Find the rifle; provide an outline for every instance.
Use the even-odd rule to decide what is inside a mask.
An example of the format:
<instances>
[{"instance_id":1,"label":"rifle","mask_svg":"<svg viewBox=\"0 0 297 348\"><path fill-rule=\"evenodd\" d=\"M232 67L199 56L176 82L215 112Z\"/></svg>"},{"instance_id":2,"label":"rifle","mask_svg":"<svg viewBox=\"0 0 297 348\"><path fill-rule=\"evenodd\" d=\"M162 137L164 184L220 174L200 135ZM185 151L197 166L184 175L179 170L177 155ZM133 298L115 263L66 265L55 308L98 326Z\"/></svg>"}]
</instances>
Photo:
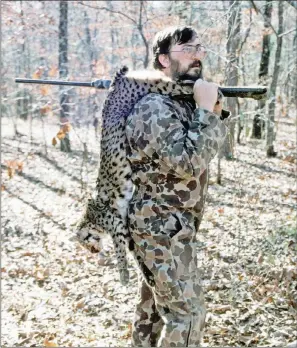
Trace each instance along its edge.
<instances>
[{"instance_id":1,"label":"rifle","mask_svg":"<svg viewBox=\"0 0 297 348\"><path fill-rule=\"evenodd\" d=\"M109 89L112 81L110 80L95 80L91 82L69 81L48 80L36 79L32 79L16 78L15 81L17 83L43 84L56 85L61 85L83 87L93 87L99 89ZM251 98L257 100L261 100L267 98L267 88L263 86L251 87L240 87L234 86L236 87L219 87L219 91L222 93L224 97L230 97Z\"/></svg>"}]
</instances>

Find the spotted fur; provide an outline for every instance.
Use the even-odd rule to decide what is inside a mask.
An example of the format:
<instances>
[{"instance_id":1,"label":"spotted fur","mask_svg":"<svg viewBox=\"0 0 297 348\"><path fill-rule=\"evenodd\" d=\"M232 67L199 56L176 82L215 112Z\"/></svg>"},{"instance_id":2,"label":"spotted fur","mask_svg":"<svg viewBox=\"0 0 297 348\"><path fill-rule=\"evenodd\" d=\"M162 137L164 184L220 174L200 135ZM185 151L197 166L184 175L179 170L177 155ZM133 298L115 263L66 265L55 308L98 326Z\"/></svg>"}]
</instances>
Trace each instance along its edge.
<instances>
[{"instance_id":1,"label":"spotted fur","mask_svg":"<svg viewBox=\"0 0 297 348\"><path fill-rule=\"evenodd\" d=\"M89 200L82 218L77 227L76 233L81 243L93 252L99 251L101 247L101 241L104 231L112 237L122 284L127 284L129 277L126 253L126 245L133 251L133 242L130 237L127 225L127 217L128 205L133 193L133 185L131 179L131 169L126 157L127 142L125 130L126 119L133 109L134 105L142 98L149 93L158 93L171 96L191 96L193 91L191 86L184 86L163 76L157 72L136 72L128 73L128 67L123 67L115 76L104 104L102 116L103 126L102 130L100 163L99 172L96 184L96 191L94 197ZM144 272L148 272L144 265L140 265Z\"/></svg>"}]
</instances>

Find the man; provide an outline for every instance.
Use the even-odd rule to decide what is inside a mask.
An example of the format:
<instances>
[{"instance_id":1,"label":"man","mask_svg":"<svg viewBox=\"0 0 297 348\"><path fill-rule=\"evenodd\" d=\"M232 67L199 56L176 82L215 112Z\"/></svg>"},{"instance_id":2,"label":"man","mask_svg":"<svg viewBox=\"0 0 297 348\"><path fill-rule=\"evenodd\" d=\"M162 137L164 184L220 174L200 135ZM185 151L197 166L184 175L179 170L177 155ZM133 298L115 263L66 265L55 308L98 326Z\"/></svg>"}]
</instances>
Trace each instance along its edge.
<instances>
[{"instance_id":1,"label":"man","mask_svg":"<svg viewBox=\"0 0 297 348\"><path fill-rule=\"evenodd\" d=\"M195 80L193 102L176 99L156 93L151 93L142 98L135 106L126 123L126 131L129 147L127 157L131 165L133 182L135 189L129 208L129 229L135 245L135 257L144 263L154 280L155 285L149 286L144 274L141 278L132 335L132 346L180 347L199 346L205 319L205 305L197 271L196 236L202 217L207 187L209 161L213 158L222 144L226 135L226 127L220 119L222 107L218 97L218 86L202 80L202 61L207 53L193 27L167 29L157 34L153 44L154 68L162 71L164 75L174 80Z\"/></svg>"}]
</instances>

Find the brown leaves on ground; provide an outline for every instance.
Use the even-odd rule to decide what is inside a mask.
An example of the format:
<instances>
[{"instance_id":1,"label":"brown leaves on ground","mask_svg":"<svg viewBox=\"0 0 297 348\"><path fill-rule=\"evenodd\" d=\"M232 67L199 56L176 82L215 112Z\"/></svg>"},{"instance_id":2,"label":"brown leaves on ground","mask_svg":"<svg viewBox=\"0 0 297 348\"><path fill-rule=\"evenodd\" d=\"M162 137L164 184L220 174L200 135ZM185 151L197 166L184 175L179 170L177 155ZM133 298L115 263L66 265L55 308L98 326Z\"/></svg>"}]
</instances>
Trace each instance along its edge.
<instances>
[{"instance_id":1,"label":"brown leaves on ground","mask_svg":"<svg viewBox=\"0 0 297 348\"><path fill-rule=\"evenodd\" d=\"M45 69L44 67L38 67L35 71L32 76L32 79L40 79L42 76Z\"/></svg>"},{"instance_id":2,"label":"brown leaves on ground","mask_svg":"<svg viewBox=\"0 0 297 348\"><path fill-rule=\"evenodd\" d=\"M63 124L58 132L55 137L53 137L52 141L52 145L55 146L56 146L57 142L57 138L60 140L64 139L67 133L69 133L71 129L71 125L68 121L67 123Z\"/></svg>"},{"instance_id":3,"label":"brown leaves on ground","mask_svg":"<svg viewBox=\"0 0 297 348\"><path fill-rule=\"evenodd\" d=\"M56 146L57 142L56 137L53 137L52 141L52 145L55 146Z\"/></svg>"},{"instance_id":4,"label":"brown leaves on ground","mask_svg":"<svg viewBox=\"0 0 297 348\"><path fill-rule=\"evenodd\" d=\"M121 337L121 339L126 340L131 339L132 331L132 323L128 323L126 330L126 331Z\"/></svg>"},{"instance_id":5,"label":"brown leaves on ground","mask_svg":"<svg viewBox=\"0 0 297 348\"><path fill-rule=\"evenodd\" d=\"M52 116L53 112L52 114L52 107L51 105L47 103L47 104L44 105L40 107L40 114L44 116L44 115L49 114L47 115Z\"/></svg>"},{"instance_id":6,"label":"brown leaves on ground","mask_svg":"<svg viewBox=\"0 0 297 348\"><path fill-rule=\"evenodd\" d=\"M53 146L48 149L48 157L40 153L43 143L41 123L33 144L22 143L22 151L28 153L26 162L18 157L19 140L4 136L2 152L11 162L4 163L14 171L26 169L27 176L3 176L2 189L2 248L2 271L3 306L2 341L5 346L86 347L129 346L137 291L137 277L132 256L129 260L131 269L131 281L128 287L123 287L119 283L115 257L111 243L108 239L102 252L94 254L72 241L74 223L83 212L85 192L81 190L80 180L83 147L75 136L71 144L74 151L71 157ZM197 235L198 245L198 262L208 310L203 346L285 346L295 338L297 307L297 261L296 220L295 163L282 160L291 150L294 133L280 124L280 137L276 143L279 157L267 160L264 150L250 142L236 146L236 161L222 161L222 185L217 185L215 179L217 163L215 158L211 164L210 169L212 184L209 189L204 217ZM92 153L92 159L84 169L88 179L88 188L91 192L95 188L99 155L99 145L94 133L88 132L88 148ZM46 126L49 134L57 134L56 122L50 118L51 124ZM61 135L71 131L69 123L59 129ZM76 130L82 138L87 132L84 127ZM55 136L53 141L58 142L59 138ZM17 161L24 163L18 166Z\"/></svg>"},{"instance_id":7,"label":"brown leaves on ground","mask_svg":"<svg viewBox=\"0 0 297 348\"><path fill-rule=\"evenodd\" d=\"M6 164L7 168L7 173L10 180L13 176L14 176L16 171L19 173L20 173L23 171L23 167L24 165L23 161L15 160L5 160L4 163ZM2 185L2 190L4 186L5 187L6 186Z\"/></svg>"},{"instance_id":8,"label":"brown leaves on ground","mask_svg":"<svg viewBox=\"0 0 297 348\"><path fill-rule=\"evenodd\" d=\"M59 347L59 346L55 341L51 340L50 340L46 338L43 343L45 347Z\"/></svg>"}]
</instances>

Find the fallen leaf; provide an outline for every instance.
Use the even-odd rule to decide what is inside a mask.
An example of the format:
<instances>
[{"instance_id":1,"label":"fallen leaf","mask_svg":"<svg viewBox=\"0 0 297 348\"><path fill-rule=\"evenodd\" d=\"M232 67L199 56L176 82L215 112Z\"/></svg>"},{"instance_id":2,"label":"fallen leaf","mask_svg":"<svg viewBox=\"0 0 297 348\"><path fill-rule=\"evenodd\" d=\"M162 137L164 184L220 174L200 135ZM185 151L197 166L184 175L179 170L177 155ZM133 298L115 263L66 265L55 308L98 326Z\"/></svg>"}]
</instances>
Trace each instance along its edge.
<instances>
[{"instance_id":1,"label":"fallen leaf","mask_svg":"<svg viewBox=\"0 0 297 348\"><path fill-rule=\"evenodd\" d=\"M28 252L30 251L23 253L22 256L32 256L36 254L33 252Z\"/></svg>"},{"instance_id":2,"label":"fallen leaf","mask_svg":"<svg viewBox=\"0 0 297 348\"><path fill-rule=\"evenodd\" d=\"M46 339L44 341L44 346L47 347L58 347L58 344L57 343L53 341L48 341L50 340Z\"/></svg>"},{"instance_id":3,"label":"fallen leaf","mask_svg":"<svg viewBox=\"0 0 297 348\"><path fill-rule=\"evenodd\" d=\"M8 167L7 169L8 177L11 179L13 177L15 173L15 169L11 167Z\"/></svg>"},{"instance_id":4,"label":"fallen leaf","mask_svg":"<svg viewBox=\"0 0 297 348\"><path fill-rule=\"evenodd\" d=\"M41 95L45 96L49 94L50 89L49 86L42 86L41 85L40 90Z\"/></svg>"},{"instance_id":5,"label":"fallen leaf","mask_svg":"<svg viewBox=\"0 0 297 348\"><path fill-rule=\"evenodd\" d=\"M49 76L52 77L56 76L58 72L58 68L56 66L52 66L48 73Z\"/></svg>"},{"instance_id":6,"label":"fallen leaf","mask_svg":"<svg viewBox=\"0 0 297 348\"><path fill-rule=\"evenodd\" d=\"M219 313L221 314L231 310L232 308L232 306L230 305L219 305L211 307L212 312Z\"/></svg>"},{"instance_id":7,"label":"fallen leaf","mask_svg":"<svg viewBox=\"0 0 297 348\"><path fill-rule=\"evenodd\" d=\"M132 323L128 323L126 330L126 331L121 337L121 339L130 339L132 334Z\"/></svg>"},{"instance_id":8,"label":"fallen leaf","mask_svg":"<svg viewBox=\"0 0 297 348\"><path fill-rule=\"evenodd\" d=\"M67 123L63 125L62 130L64 133L68 133L71 129L71 127L70 123Z\"/></svg>"},{"instance_id":9,"label":"fallen leaf","mask_svg":"<svg viewBox=\"0 0 297 348\"><path fill-rule=\"evenodd\" d=\"M49 105L47 104L40 107L40 113L44 115L52 111L52 107Z\"/></svg>"},{"instance_id":10,"label":"fallen leaf","mask_svg":"<svg viewBox=\"0 0 297 348\"><path fill-rule=\"evenodd\" d=\"M37 70L33 73L33 74L32 78L35 79L40 79L41 75L42 75L42 71L39 69Z\"/></svg>"},{"instance_id":11,"label":"fallen leaf","mask_svg":"<svg viewBox=\"0 0 297 348\"><path fill-rule=\"evenodd\" d=\"M290 163L295 163L296 159L295 157L291 155L288 155L282 160Z\"/></svg>"},{"instance_id":12,"label":"fallen leaf","mask_svg":"<svg viewBox=\"0 0 297 348\"><path fill-rule=\"evenodd\" d=\"M83 299L79 301L75 304L75 308L80 309L84 307L85 305L85 299Z\"/></svg>"},{"instance_id":13,"label":"fallen leaf","mask_svg":"<svg viewBox=\"0 0 297 348\"><path fill-rule=\"evenodd\" d=\"M264 259L262 254L260 254L257 260L258 265L259 264L262 264Z\"/></svg>"},{"instance_id":14,"label":"fallen leaf","mask_svg":"<svg viewBox=\"0 0 297 348\"><path fill-rule=\"evenodd\" d=\"M238 277L241 282L244 278L244 275L239 275Z\"/></svg>"},{"instance_id":15,"label":"fallen leaf","mask_svg":"<svg viewBox=\"0 0 297 348\"><path fill-rule=\"evenodd\" d=\"M266 300L266 302L271 303L275 302L274 301L272 297L270 295Z\"/></svg>"},{"instance_id":16,"label":"fallen leaf","mask_svg":"<svg viewBox=\"0 0 297 348\"><path fill-rule=\"evenodd\" d=\"M17 170L20 172L24 171L23 170L23 162L19 162L21 161L17 162Z\"/></svg>"},{"instance_id":17,"label":"fallen leaf","mask_svg":"<svg viewBox=\"0 0 297 348\"><path fill-rule=\"evenodd\" d=\"M42 269L44 268L37 268L34 272L33 274L37 281L38 280L44 280L48 278L49 276L49 272L48 268Z\"/></svg>"},{"instance_id":18,"label":"fallen leaf","mask_svg":"<svg viewBox=\"0 0 297 348\"><path fill-rule=\"evenodd\" d=\"M64 139L66 135L63 131L64 130L60 130L57 134L58 135L56 135L59 140L60 140Z\"/></svg>"}]
</instances>

